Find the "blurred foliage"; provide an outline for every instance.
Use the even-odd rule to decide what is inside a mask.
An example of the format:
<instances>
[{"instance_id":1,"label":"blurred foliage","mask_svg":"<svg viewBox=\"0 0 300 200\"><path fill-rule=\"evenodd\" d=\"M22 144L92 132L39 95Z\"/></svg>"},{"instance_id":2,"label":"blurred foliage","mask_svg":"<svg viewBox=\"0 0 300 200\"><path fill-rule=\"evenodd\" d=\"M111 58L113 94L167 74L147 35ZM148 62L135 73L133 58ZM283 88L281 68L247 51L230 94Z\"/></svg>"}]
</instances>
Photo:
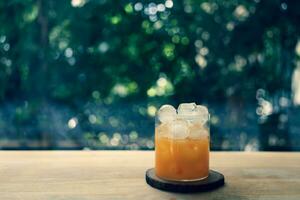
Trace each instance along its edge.
<instances>
[{"instance_id":1,"label":"blurred foliage","mask_svg":"<svg viewBox=\"0 0 300 200\"><path fill-rule=\"evenodd\" d=\"M16 109L12 115L13 121L11 126L17 125L21 129L6 132L18 133L34 119L38 120L37 114L49 102L53 102L57 105L67 105L78 118L87 121L89 117L83 118L85 107L91 104L108 106L126 102L143 102L136 110L147 121L155 112L156 107L167 102L196 101L200 103L217 102L235 102L239 104L246 102L256 103L256 93L261 87L272 95L280 91L291 92L291 76L299 60L299 55L295 49L299 40L300 24L300 2L289 0L209 0L166 0L139 1L119 0L75 0L69 1L47 0L14 0L0 2L0 101L3 106L16 101ZM98 137L95 131L90 132L90 124L83 128L87 133L85 139ZM106 141L105 136L99 133L99 137ZM99 120L99 116L91 122ZM4 123L8 120L4 118Z\"/></svg>"}]
</instances>

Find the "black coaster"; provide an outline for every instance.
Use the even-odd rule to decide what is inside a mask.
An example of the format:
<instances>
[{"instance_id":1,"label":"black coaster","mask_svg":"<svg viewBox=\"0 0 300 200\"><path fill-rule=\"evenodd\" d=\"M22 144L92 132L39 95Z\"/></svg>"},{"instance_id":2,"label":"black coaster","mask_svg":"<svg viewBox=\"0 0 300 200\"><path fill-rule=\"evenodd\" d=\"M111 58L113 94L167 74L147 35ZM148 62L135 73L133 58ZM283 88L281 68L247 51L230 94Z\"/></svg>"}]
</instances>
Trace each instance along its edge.
<instances>
[{"instance_id":1,"label":"black coaster","mask_svg":"<svg viewBox=\"0 0 300 200\"><path fill-rule=\"evenodd\" d=\"M209 175L207 178L197 181L188 181L184 182L176 181L170 181L164 180L156 176L154 168L153 168L146 170L146 182L151 186L158 189L171 192L184 193L191 193L202 192L211 190L215 189L224 185L225 181L224 182L224 177L221 173L211 170L209 171Z\"/></svg>"}]
</instances>

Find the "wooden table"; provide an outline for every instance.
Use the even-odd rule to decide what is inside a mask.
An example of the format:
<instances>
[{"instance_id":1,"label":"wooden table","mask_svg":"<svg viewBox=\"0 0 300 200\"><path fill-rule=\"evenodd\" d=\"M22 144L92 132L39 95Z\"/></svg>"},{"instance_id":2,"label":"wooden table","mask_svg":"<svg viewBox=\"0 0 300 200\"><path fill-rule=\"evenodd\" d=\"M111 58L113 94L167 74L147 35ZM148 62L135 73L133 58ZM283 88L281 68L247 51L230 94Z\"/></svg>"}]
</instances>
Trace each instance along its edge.
<instances>
[{"instance_id":1,"label":"wooden table","mask_svg":"<svg viewBox=\"0 0 300 200\"><path fill-rule=\"evenodd\" d=\"M154 152L150 151L51 151L0 151L0 200L89 200L110 199L114 200L139 199L151 199L155 200L160 199L172 200L205 199L223 200L228 199L232 200L249 199L284 200L282 199L300 200L300 153L258 153L236 152L217 152L211 153L211 168L220 171L225 175L227 185L214 191L196 194L179 194L164 192L154 189L147 185L144 178L145 172L147 168L153 167Z\"/></svg>"}]
</instances>

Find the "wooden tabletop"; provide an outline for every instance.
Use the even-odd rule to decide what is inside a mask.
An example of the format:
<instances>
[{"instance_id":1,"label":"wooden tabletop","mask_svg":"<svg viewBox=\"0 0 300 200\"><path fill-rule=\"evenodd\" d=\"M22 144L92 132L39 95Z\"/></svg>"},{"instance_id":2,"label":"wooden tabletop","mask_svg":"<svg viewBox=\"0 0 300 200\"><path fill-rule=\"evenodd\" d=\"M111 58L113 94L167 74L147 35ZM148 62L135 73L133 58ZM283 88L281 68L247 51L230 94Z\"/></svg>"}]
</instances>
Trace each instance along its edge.
<instances>
[{"instance_id":1,"label":"wooden tabletop","mask_svg":"<svg viewBox=\"0 0 300 200\"><path fill-rule=\"evenodd\" d=\"M249 199L284 200L282 199L296 200L300 200L300 153L271 153L225 152L215 152L211 153L211 168L221 172L225 175L226 186L211 192L192 194L179 194L164 192L154 189L147 185L144 178L146 169L153 167L154 161L154 152L150 151L37 151L0 151L0 200L89 200L110 199L114 200L139 199L164 199L169 200L208 199L221 200L228 199L232 200Z\"/></svg>"}]
</instances>

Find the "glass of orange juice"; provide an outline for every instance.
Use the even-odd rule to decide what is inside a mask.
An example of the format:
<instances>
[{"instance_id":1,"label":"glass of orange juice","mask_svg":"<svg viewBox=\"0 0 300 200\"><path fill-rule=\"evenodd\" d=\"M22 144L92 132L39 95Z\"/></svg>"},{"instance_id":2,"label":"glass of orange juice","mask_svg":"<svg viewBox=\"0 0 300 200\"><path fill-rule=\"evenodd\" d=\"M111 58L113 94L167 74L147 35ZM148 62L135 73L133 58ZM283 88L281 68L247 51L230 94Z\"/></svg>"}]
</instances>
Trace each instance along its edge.
<instances>
[{"instance_id":1,"label":"glass of orange juice","mask_svg":"<svg viewBox=\"0 0 300 200\"><path fill-rule=\"evenodd\" d=\"M156 115L155 138L155 172L157 176L165 180L182 181L192 181L204 179L209 175L209 146L210 141L209 134L209 112L205 106L197 105L194 103L184 103L179 105L177 111L172 105L163 105L158 111Z\"/></svg>"}]
</instances>

